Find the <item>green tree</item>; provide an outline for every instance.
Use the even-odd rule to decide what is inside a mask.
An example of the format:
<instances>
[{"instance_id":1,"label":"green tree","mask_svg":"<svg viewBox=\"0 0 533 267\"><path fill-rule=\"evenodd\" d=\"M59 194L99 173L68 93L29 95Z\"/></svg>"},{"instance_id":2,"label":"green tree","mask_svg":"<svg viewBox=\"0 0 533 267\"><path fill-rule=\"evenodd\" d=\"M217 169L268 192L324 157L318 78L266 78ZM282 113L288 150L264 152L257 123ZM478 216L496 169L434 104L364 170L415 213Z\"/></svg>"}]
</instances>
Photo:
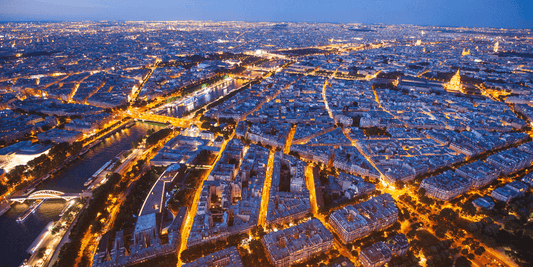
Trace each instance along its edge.
<instances>
[{"instance_id":1,"label":"green tree","mask_svg":"<svg viewBox=\"0 0 533 267\"><path fill-rule=\"evenodd\" d=\"M8 184L13 185L18 182L20 181L21 177L26 170L26 167L23 165L18 165L5 175L8 180Z\"/></svg>"},{"instance_id":2,"label":"green tree","mask_svg":"<svg viewBox=\"0 0 533 267\"><path fill-rule=\"evenodd\" d=\"M456 212L453 209L449 208L445 208L441 210L439 214L439 219L445 222L451 223L455 221L458 216Z\"/></svg>"},{"instance_id":3,"label":"green tree","mask_svg":"<svg viewBox=\"0 0 533 267\"><path fill-rule=\"evenodd\" d=\"M477 210L475 206L473 205L471 201L467 201L462 207L462 212L470 216L474 216L476 214Z\"/></svg>"},{"instance_id":4,"label":"green tree","mask_svg":"<svg viewBox=\"0 0 533 267\"><path fill-rule=\"evenodd\" d=\"M202 123L201 126L202 129L210 129L211 127L211 123L207 121L206 121Z\"/></svg>"},{"instance_id":5,"label":"green tree","mask_svg":"<svg viewBox=\"0 0 533 267\"><path fill-rule=\"evenodd\" d=\"M41 259L43 258L47 248L45 247L41 247L38 251L36 256L37 258Z\"/></svg>"},{"instance_id":6,"label":"green tree","mask_svg":"<svg viewBox=\"0 0 533 267\"><path fill-rule=\"evenodd\" d=\"M403 189L405 185L405 183L403 181L399 180L395 182L395 188L399 189Z\"/></svg>"},{"instance_id":7,"label":"green tree","mask_svg":"<svg viewBox=\"0 0 533 267\"><path fill-rule=\"evenodd\" d=\"M455 267L471 267L472 265L471 261L469 260L464 256L459 256L455 262Z\"/></svg>"},{"instance_id":8,"label":"green tree","mask_svg":"<svg viewBox=\"0 0 533 267\"><path fill-rule=\"evenodd\" d=\"M418 191L418 195L421 197L426 195L426 189L421 187L420 187Z\"/></svg>"},{"instance_id":9,"label":"green tree","mask_svg":"<svg viewBox=\"0 0 533 267\"><path fill-rule=\"evenodd\" d=\"M437 226L435 230L435 235L440 238L444 238L446 234L447 231L445 227L441 226Z\"/></svg>"}]
</instances>

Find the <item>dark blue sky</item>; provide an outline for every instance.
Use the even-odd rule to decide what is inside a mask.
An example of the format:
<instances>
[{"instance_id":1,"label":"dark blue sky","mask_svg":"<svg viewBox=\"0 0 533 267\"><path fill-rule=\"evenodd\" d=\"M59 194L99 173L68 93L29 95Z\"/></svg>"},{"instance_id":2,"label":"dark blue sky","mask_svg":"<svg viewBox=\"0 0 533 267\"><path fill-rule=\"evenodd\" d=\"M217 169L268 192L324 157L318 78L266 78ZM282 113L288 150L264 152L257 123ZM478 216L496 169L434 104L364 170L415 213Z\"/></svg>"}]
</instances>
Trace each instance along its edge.
<instances>
[{"instance_id":1,"label":"dark blue sky","mask_svg":"<svg viewBox=\"0 0 533 267\"><path fill-rule=\"evenodd\" d=\"M126 0L0 0L0 21L85 20L204 20L271 21L355 22L366 23L405 24L451 26L518 28L533 28L533 0L267 0Z\"/></svg>"}]
</instances>

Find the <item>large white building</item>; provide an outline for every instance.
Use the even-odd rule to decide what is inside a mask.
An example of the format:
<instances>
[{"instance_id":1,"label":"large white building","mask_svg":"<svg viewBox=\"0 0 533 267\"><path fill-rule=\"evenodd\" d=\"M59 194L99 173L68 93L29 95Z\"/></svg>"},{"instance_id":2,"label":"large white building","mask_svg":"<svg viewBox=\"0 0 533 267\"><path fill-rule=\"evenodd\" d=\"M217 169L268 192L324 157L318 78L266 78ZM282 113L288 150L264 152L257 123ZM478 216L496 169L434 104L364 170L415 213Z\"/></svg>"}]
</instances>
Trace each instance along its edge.
<instances>
[{"instance_id":1,"label":"large white building","mask_svg":"<svg viewBox=\"0 0 533 267\"><path fill-rule=\"evenodd\" d=\"M0 169L4 169L6 173L15 167L19 165L26 165L30 161L44 154L47 154L51 147L51 146L42 145L38 144L33 144L29 141L22 141L7 147L0 149Z\"/></svg>"}]
</instances>

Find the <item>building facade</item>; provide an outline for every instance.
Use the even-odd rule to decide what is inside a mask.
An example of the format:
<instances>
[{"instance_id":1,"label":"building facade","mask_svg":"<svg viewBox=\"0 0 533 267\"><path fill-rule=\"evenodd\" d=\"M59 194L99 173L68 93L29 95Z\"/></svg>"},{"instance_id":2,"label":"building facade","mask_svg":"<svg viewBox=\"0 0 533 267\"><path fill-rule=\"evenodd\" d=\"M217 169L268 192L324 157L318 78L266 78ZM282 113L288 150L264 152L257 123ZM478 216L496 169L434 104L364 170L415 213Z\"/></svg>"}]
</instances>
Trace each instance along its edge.
<instances>
[{"instance_id":1,"label":"building facade","mask_svg":"<svg viewBox=\"0 0 533 267\"><path fill-rule=\"evenodd\" d=\"M398 209L392 197L388 194L382 194L365 202L356 204L352 206L348 206L341 209L337 210L330 215L329 222L335 230L337 234L345 244L364 237L374 231L378 231L388 227L397 221L398 215Z\"/></svg>"}]
</instances>

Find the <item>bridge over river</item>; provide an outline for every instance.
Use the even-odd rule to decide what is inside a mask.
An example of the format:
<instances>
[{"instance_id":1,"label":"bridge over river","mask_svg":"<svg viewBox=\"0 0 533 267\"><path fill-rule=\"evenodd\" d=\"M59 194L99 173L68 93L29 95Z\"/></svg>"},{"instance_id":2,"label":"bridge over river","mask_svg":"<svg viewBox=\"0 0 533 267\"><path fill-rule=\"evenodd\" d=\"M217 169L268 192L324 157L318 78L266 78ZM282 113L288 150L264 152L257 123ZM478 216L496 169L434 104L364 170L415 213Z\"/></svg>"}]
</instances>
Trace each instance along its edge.
<instances>
[{"instance_id":1,"label":"bridge over river","mask_svg":"<svg viewBox=\"0 0 533 267\"><path fill-rule=\"evenodd\" d=\"M74 193L65 193L60 191L52 190L39 190L25 196L15 196L8 198L9 201L22 203L27 200L48 199L60 199L69 200L78 198L89 197L93 194L90 190Z\"/></svg>"}]
</instances>

